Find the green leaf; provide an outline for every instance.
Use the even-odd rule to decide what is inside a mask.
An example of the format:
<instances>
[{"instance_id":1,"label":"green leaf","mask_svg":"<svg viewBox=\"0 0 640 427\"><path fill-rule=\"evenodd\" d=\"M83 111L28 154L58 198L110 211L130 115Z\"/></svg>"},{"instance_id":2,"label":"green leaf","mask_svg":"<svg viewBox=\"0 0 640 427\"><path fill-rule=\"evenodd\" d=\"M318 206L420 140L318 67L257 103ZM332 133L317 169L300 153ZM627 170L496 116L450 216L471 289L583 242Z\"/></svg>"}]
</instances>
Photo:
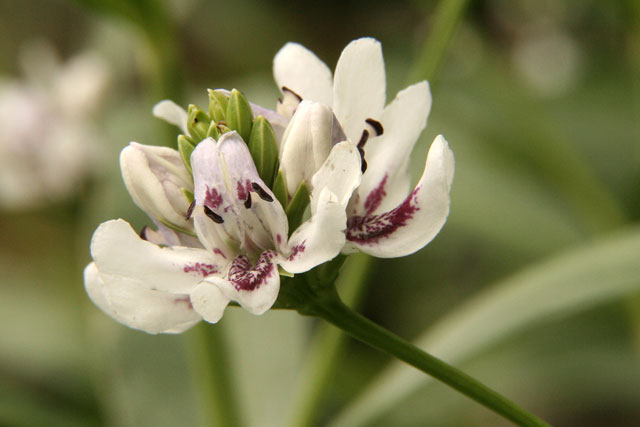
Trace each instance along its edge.
<instances>
[{"instance_id":1,"label":"green leaf","mask_svg":"<svg viewBox=\"0 0 640 427\"><path fill-rule=\"evenodd\" d=\"M275 174L278 169L278 156L279 152L276 139L275 134L271 125L263 116L258 116L254 121L248 145L250 152L260 176L267 185L271 188L275 178Z\"/></svg>"},{"instance_id":2,"label":"green leaf","mask_svg":"<svg viewBox=\"0 0 640 427\"><path fill-rule=\"evenodd\" d=\"M222 122L226 120L226 113L228 106L229 96L219 91L211 90L208 91L209 95L209 115L211 119L217 122Z\"/></svg>"},{"instance_id":3,"label":"green leaf","mask_svg":"<svg viewBox=\"0 0 640 427\"><path fill-rule=\"evenodd\" d=\"M282 172L278 171L273 184L272 190L277 199L284 208L288 205L288 195L285 178Z\"/></svg>"},{"instance_id":4,"label":"green leaf","mask_svg":"<svg viewBox=\"0 0 640 427\"><path fill-rule=\"evenodd\" d=\"M246 97L241 92L236 89L233 89L229 98L226 114L226 124L230 129L238 132L245 142L249 141L253 119L253 113L250 105Z\"/></svg>"},{"instance_id":5,"label":"green leaf","mask_svg":"<svg viewBox=\"0 0 640 427\"><path fill-rule=\"evenodd\" d=\"M293 233L301 223L306 209L310 201L310 192L304 180L299 186L291 200L286 210L289 223L289 234Z\"/></svg>"},{"instance_id":6,"label":"green leaf","mask_svg":"<svg viewBox=\"0 0 640 427\"><path fill-rule=\"evenodd\" d=\"M196 106L192 104L188 108L187 128L191 136L199 142L207 137L207 133L209 129L210 124L210 120L209 116Z\"/></svg>"},{"instance_id":7,"label":"green leaf","mask_svg":"<svg viewBox=\"0 0 640 427\"><path fill-rule=\"evenodd\" d=\"M191 174L193 169L191 168L190 159L191 155L195 148L195 146L183 135L178 136L178 150L186 167Z\"/></svg>"},{"instance_id":8,"label":"green leaf","mask_svg":"<svg viewBox=\"0 0 640 427\"><path fill-rule=\"evenodd\" d=\"M540 324L550 318L565 317L597 305L640 292L640 264L637 257L640 252L640 228L634 228L622 234L568 252L528 268L499 283L466 302L420 336L414 344L451 363L459 363L469 359L499 342L526 329ZM360 426L378 418L416 390L433 379L395 362L372 382L370 387L335 419L331 426Z\"/></svg>"}]
</instances>

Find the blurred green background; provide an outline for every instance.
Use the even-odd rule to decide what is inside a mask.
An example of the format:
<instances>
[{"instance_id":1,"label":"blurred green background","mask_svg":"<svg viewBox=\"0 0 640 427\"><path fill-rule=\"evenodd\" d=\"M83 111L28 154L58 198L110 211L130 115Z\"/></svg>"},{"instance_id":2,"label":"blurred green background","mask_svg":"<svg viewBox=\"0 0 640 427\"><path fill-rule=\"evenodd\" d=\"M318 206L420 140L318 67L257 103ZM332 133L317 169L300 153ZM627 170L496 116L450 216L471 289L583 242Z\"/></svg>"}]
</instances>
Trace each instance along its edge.
<instances>
[{"instance_id":1,"label":"blurred green background","mask_svg":"<svg viewBox=\"0 0 640 427\"><path fill-rule=\"evenodd\" d=\"M130 200L118 172L118 153L130 141L156 145L173 145L177 131L151 116L151 108L160 98L206 105L206 88L239 88L254 102L273 108L278 92L271 75L271 58L287 40L304 44L333 68L342 48L352 39L369 35L383 42L390 101L400 89L429 75L434 100L430 119L412 157L414 177L419 178L429 144L437 134L443 133L457 156L450 219L438 237L415 256L373 262L357 308L369 318L462 368L556 426L640 426L640 227L640 14L639 1L516 0L453 1L329 1L323 2L255 1L0 0L0 81L25 78L18 64L23 46L34 40L47 40L64 61L86 50L102 56L111 77L91 119L99 140L98 154L70 196L38 206L2 209L0 221L0 426L166 426L206 424L198 382L203 374L194 359L193 331L177 336L152 336L118 325L93 306L83 291L82 270L89 261L89 236L100 222L121 216L138 228L149 222ZM393 367L387 356L346 339L314 408L312 425L371 426L468 426L509 425L492 413L442 385ZM278 426L290 424L310 374L309 353L324 354L313 345L322 325L291 312L272 311L259 318L231 307L217 327L229 341L230 372L245 426ZM462 14L438 68L429 69L420 59L435 37L442 5L458 3Z\"/></svg>"}]
</instances>

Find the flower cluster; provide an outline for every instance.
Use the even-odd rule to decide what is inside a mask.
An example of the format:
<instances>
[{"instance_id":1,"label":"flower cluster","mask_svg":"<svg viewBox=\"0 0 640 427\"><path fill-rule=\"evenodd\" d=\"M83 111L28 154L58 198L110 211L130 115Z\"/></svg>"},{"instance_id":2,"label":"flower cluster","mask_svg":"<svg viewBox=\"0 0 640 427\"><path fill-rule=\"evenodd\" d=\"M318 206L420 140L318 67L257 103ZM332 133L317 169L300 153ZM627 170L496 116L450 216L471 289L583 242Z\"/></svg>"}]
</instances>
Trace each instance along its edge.
<instances>
[{"instance_id":1,"label":"flower cluster","mask_svg":"<svg viewBox=\"0 0 640 427\"><path fill-rule=\"evenodd\" d=\"M410 153L427 120L431 102L428 84L423 81L404 90L385 108L385 72L380 43L366 37L350 43L341 54L334 76L326 65L304 47L289 42L274 58L274 77L282 93L275 112L250 103L239 91L211 90L208 112L191 105L187 111L168 100L155 106L154 114L178 126L183 134L178 137L178 150L132 143L122 151L120 159L123 179L135 203L150 216L158 230L146 228L138 235L125 220L114 220L101 224L92 238L91 253L94 261L85 270L85 287L94 303L112 317L128 326L151 333L184 331L202 319L217 323L231 300L257 315L271 308L278 297L281 275L301 274L338 256L359 250L380 257L396 257L413 253L431 241L442 227L449 212L449 195L454 169L453 155L442 135L436 138L427 157L424 174L412 190L407 168Z\"/></svg>"}]
</instances>

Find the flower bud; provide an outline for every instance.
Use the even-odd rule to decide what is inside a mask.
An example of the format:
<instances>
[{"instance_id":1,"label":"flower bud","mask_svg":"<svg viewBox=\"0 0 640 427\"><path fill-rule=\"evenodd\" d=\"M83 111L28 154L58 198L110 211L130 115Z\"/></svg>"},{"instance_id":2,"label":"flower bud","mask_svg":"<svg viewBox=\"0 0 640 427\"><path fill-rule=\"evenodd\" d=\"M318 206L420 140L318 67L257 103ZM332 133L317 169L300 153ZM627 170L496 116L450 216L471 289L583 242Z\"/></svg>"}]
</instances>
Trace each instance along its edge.
<instances>
[{"instance_id":1,"label":"flower bud","mask_svg":"<svg viewBox=\"0 0 640 427\"><path fill-rule=\"evenodd\" d=\"M192 232L193 228L191 223L185 218L190 203L185 194L185 190L193 193L193 183L192 176L184 165L181 155L178 151L165 147L147 146L133 142L122 151L120 157L120 164L123 177L126 186L135 203L152 218L171 228L184 232Z\"/></svg>"},{"instance_id":2,"label":"flower bud","mask_svg":"<svg viewBox=\"0 0 640 427\"><path fill-rule=\"evenodd\" d=\"M251 106L248 100L241 92L236 89L233 89L229 97L226 114L226 125L232 130L236 130L245 142L249 141L253 119L253 114Z\"/></svg>"},{"instance_id":3,"label":"flower bud","mask_svg":"<svg viewBox=\"0 0 640 427\"><path fill-rule=\"evenodd\" d=\"M249 150L256 166L258 173L267 186L271 188L273 183L278 166L278 147L275 135L273 129L268 121L262 116L258 116L254 121L248 144Z\"/></svg>"},{"instance_id":4,"label":"flower bud","mask_svg":"<svg viewBox=\"0 0 640 427\"><path fill-rule=\"evenodd\" d=\"M183 135L178 135L178 150L185 166L190 173L192 172L191 168L190 159L191 154L195 148L195 145L191 142L190 142L188 138Z\"/></svg>"},{"instance_id":5,"label":"flower bud","mask_svg":"<svg viewBox=\"0 0 640 427\"><path fill-rule=\"evenodd\" d=\"M211 119L217 122L225 121L227 108L228 106L229 96L221 91L217 90L208 89L209 97L209 115Z\"/></svg>"},{"instance_id":6,"label":"flower bud","mask_svg":"<svg viewBox=\"0 0 640 427\"><path fill-rule=\"evenodd\" d=\"M187 128L191 136L198 142L199 142L206 138L210 123L210 119L207 114L195 105L191 104L188 108Z\"/></svg>"},{"instance_id":7,"label":"flower bud","mask_svg":"<svg viewBox=\"0 0 640 427\"><path fill-rule=\"evenodd\" d=\"M280 147L280 167L286 182L288 194L293 196L302 182L306 183L311 190L311 178L322 165L326 159L333 145L347 139L331 108L324 104L305 100L301 102L286 129Z\"/></svg>"}]
</instances>

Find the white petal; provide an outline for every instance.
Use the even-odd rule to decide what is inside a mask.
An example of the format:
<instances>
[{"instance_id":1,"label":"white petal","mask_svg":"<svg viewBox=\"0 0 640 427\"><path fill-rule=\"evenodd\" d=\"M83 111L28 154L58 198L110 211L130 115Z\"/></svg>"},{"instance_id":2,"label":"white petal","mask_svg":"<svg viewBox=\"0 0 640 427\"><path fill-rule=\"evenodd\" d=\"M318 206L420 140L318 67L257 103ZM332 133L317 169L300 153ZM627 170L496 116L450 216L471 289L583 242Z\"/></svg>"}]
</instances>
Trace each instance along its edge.
<instances>
[{"instance_id":1,"label":"white petal","mask_svg":"<svg viewBox=\"0 0 640 427\"><path fill-rule=\"evenodd\" d=\"M386 87L384 63L380 43L372 38L363 38L353 41L344 49L338 61L335 71L333 93L333 108L345 131L348 138L354 142L358 141L366 124L365 120L369 118L380 120L385 103L386 93Z\"/></svg>"},{"instance_id":2,"label":"white petal","mask_svg":"<svg viewBox=\"0 0 640 427\"><path fill-rule=\"evenodd\" d=\"M204 320L210 323L217 323L224 313L224 311L228 304L230 299L224 295L218 287L204 280L201 284L199 284L191 294L191 303L195 311L201 315Z\"/></svg>"},{"instance_id":3,"label":"white petal","mask_svg":"<svg viewBox=\"0 0 640 427\"><path fill-rule=\"evenodd\" d=\"M349 218L349 228L347 232L348 244L346 250L356 247L364 252L377 257L398 257L410 254L422 248L434 238L443 226L449 213L450 198L449 194L453 177L454 167L453 155L446 141L442 136L438 136L430 148L422 178L412 193L396 208L383 214Z\"/></svg>"},{"instance_id":4,"label":"white petal","mask_svg":"<svg viewBox=\"0 0 640 427\"><path fill-rule=\"evenodd\" d=\"M245 255L240 255L233 260L226 278L215 276L208 277L205 281L217 286L226 297L237 302L248 311L257 315L262 314L275 304L279 290L280 282L277 266L274 262L276 255L273 251L264 251L253 266Z\"/></svg>"},{"instance_id":5,"label":"white petal","mask_svg":"<svg viewBox=\"0 0 640 427\"><path fill-rule=\"evenodd\" d=\"M327 188L336 198L338 203L345 209L353 192L360 184L362 175L361 172L361 160L360 155L355 145L348 141L344 141L334 146L326 160L322 166L312 178L313 190L311 196L311 210L312 214L316 212L318 200L323 189Z\"/></svg>"},{"instance_id":6,"label":"white petal","mask_svg":"<svg viewBox=\"0 0 640 427\"><path fill-rule=\"evenodd\" d=\"M339 253L345 243L346 214L345 209L336 196L325 187L317 198L315 214L294 232L288 242L289 248L286 258L282 258L278 262L284 269L292 273L301 273L307 271L316 266L332 259Z\"/></svg>"},{"instance_id":7,"label":"white petal","mask_svg":"<svg viewBox=\"0 0 640 427\"><path fill-rule=\"evenodd\" d=\"M103 311L107 312L111 310L110 306L104 291L104 284L99 275L95 262L91 262L84 270L84 279L85 289L89 297L95 305Z\"/></svg>"},{"instance_id":8,"label":"white petal","mask_svg":"<svg viewBox=\"0 0 640 427\"><path fill-rule=\"evenodd\" d=\"M179 294L191 292L202 279L212 274L219 273L227 262L221 257L206 250L181 247L159 247L140 238L126 221L120 219L108 221L100 225L94 234L91 243L91 253L101 277L107 284L111 281L124 280L136 287Z\"/></svg>"},{"instance_id":9,"label":"white petal","mask_svg":"<svg viewBox=\"0 0 640 427\"><path fill-rule=\"evenodd\" d=\"M284 210L271 191L259 176L245 142L236 132L230 132L223 135L217 143L210 139L201 142L194 151L191 158L195 183L195 198L198 206L206 206L223 220L215 226L224 228L227 234L237 242L244 251L254 252L258 249L272 248L278 236L287 236L288 226ZM197 230L204 230L201 219L197 219ZM216 197L211 197L214 190ZM198 210L197 217L202 217ZM209 224L209 229L213 226Z\"/></svg>"},{"instance_id":10,"label":"white petal","mask_svg":"<svg viewBox=\"0 0 640 427\"><path fill-rule=\"evenodd\" d=\"M189 296L184 294L175 294L147 289L124 277L113 276L104 280L98 271L95 263L90 263L85 270L85 287L92 301L105 313L126 326L153 334L160 333L177 333L182 332L199 322L201 318L193 309L190 303Z\"/></svg>"},{"instance_id":11,"label":"white petal","mask_svg":"<svg viewBox=\"0 0 640 427\"><path fill-rule=\"evenodd\" d=\"M381 121L385 132L379 137L371 139L365 146L365 158L368 163L368 167L362 179L362 183L358 191L361 206L358 207L358 214L365 215L375 214L388 211L396 206L405 198L409 191L410 178L408 169L410 156L414 146L426 124L431 106L431 96L427 82L423 81L399 92L394 101L385 108Z\"/></svg>"},{"instance_id":12,"label":"white petal","mask_svg":"<svg viewBox=\"0 0 640 427\"><path fill-rule=\"evenodd\" d=\"M335 117L330 107L321 103L309 101L302 101L285 131L280 147L280 167L286 182L289 195L293 196L300 184L304 181L310 186L311 177L322 165L327 158L332 147L332 138ZM340 125L336 123L336 129Z\"/></svg>"},{"instance_id":13,"label":"white petal","mask_svg":"<svg viewBox=\"0 0 640 427\"><path fill-rule=\"evenodd\" d=\"M324 103L328 105L332 105L332 81L331 72L327 65L323 62L312 52L301 45L296 43L288 43L280 49L274 58L273 69L275 81L279 88L286 86L305 99Z\"/></svg>"},{"instance_id":14,"label":"white petal","mask_svg":"<svg viewBox=\"0 0 640 427\"><path fill-rule=\"evenodd\" d=\"M153 115L163 120L180 128L183 134L189 136L189 133L187 129L187 118L188 116L186 110L171 100L164 100L159 102L154 106L152 111Z\"/></svg>"},{"instance_id":15,"label":"white petal","mask_svg":"<svg viewBox=\"0 0 640 427\"><path fill-rule=\"evenodd\" d=\"M134 142L123 149L120 156L120 163L122 175L126 186L136 205L146 212L149 216L162 222L166 222L188 231L193 229L192 223L185 218L189 203L182 189L193 191L193 185L191 175L187 170L179 153L175 150L165 147L141 145Z\"/></svg>"}]
</instances>

